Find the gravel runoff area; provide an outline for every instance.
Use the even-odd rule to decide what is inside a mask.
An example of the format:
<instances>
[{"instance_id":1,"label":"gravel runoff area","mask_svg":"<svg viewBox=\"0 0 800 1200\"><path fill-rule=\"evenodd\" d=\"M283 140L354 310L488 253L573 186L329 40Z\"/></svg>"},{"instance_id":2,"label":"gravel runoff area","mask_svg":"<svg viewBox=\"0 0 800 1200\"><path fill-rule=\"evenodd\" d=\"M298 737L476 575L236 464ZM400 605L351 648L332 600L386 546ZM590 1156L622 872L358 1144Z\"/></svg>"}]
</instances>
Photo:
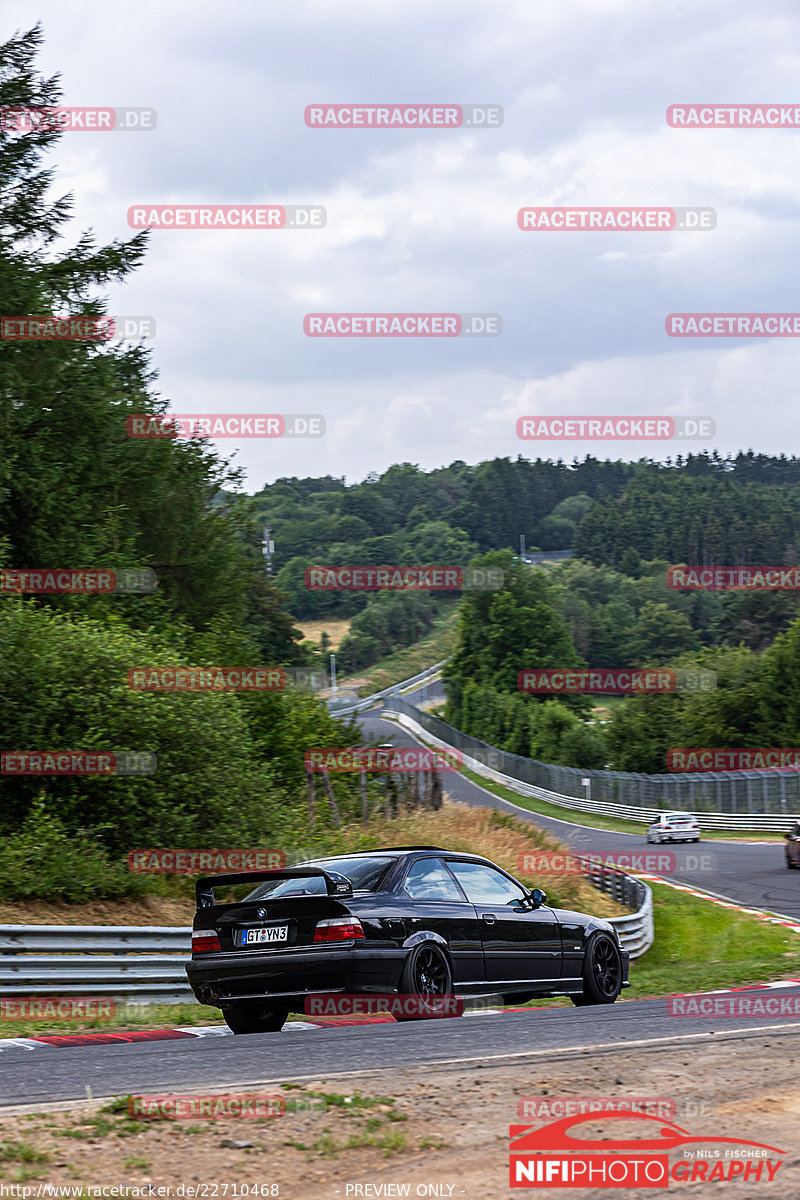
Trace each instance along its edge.
<instances>
[{"instance_id":1,"label":"gravel runoff area","mask_svg":"<svg viewBox=\"0 0 800 1200\"><path fill-rule=\"evenodd\" d=\"M121 1186L121 1194L213 1198L277 1195L292 1200L344 1200L348 1197L428 1196L476 1199L522 1193L509 1191L509 1125L541 1125L570 1113L560 1105L611 1097L619 1108L635 1103L707 1142L670 1151L670 1164L688 1158L681 1170L708 1176L703 1184L670 1178L668 1189L566 1188L581 1197L685 1195L783 1198L800 1194L800 1094L795 1086L800 1032L751 1033L598 1051L586 1050L351 1074L304 1080L293 1087L266 1082L258 1094L282 1096L288 1111L275 1119L210 1118L202 1113L179 1120L132 1120L121 1102L113 1112L96 1102L3 1112L0 1123L0 1195L81 1195L81 1187ZM652 1136L657 1125L634 1118L582 1124L579 1136L609 1138ZM757 1180L758 1152L743 1163L741 1149L731 1150L713 1138L733 1138L765 1143L784 1152L766 1157L781 1164L768 1184L766 1169ZM537 1186L537 1196L563 1197L566 1190ZM734 1178L707 1178L712 1172L728 1174L736 1160ZM40 1184L63 1185L51 1192Z\"/></svg>"}]
</instances>

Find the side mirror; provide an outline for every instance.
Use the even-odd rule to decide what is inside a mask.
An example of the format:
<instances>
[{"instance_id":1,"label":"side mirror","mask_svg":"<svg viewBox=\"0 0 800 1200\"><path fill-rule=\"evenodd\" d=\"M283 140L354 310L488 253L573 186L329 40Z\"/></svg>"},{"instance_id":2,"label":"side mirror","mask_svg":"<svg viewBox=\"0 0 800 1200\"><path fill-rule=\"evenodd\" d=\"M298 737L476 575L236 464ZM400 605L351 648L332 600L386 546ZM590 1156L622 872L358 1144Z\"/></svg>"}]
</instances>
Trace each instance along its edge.
<instances>
[{"instance_id":1,"label":"side mirror","mask_svg":"<svg viewBox=\"0 0 800 1200\"><path fill-rule=\"evenodd\" d=\"M534 909L538 908L546 902L547 897L545 892L537 888L529 893L529 898Z\"/></svg>"},{"instance_id":2,"label":"side mirror","mask_svg":"<svg viewBox=\"0 0 800 1200\"><path fill-rule=\"evenodd\" d=\"M791 840L792 836L792 834L788 832L781 835L787 840Z\"/></svg>"}]
</instances>

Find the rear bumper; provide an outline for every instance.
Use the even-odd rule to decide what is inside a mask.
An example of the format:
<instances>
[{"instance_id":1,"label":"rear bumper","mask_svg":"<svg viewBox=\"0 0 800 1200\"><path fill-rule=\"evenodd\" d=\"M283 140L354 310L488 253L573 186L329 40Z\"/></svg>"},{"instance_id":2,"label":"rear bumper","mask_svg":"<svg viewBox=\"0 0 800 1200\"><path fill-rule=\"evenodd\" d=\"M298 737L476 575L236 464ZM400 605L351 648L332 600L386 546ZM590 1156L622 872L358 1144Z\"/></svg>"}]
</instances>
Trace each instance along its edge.
<instances>
[{"instance_id":1,"label":"rear bumper","mask_svg":"<svg viewBox=\"0 0 800 1200\"><path fill-rule=\"evenodd\" d=\"M406 953L403 949L370 951L368 955L350 945L334 948L327 946L290 949L277 952L231 952L199 954L186 965L188 982L200 1003L211 1003L223 1008L244 1001L275 999L288 1002L284 1006L294 1011L303 1011L303 1001L307 995L320 992L396 992Z\"/></svg>"}]
</instances>

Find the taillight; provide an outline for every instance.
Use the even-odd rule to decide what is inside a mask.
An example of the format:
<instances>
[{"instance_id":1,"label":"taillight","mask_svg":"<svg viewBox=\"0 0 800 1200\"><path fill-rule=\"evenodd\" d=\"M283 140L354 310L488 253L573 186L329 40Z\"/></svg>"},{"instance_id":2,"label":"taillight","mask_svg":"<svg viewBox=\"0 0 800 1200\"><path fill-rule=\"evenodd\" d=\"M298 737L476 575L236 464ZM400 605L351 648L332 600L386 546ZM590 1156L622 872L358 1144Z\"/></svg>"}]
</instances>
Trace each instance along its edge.
<instances>
[{"instance_id":1,"label":"taillight","mask_svg":"<svg viewBox=\"0 0 800 1200\"><path fill-rule=\"evenodd\" d=\"M217 933L213 930L201 930L192 932L192 953L202 952L220 951L221 947Z\"/></svg>"},{"instance_id":2,"label":"taillight","mask_svg":"<svg viewBox=\"0 0 800 1200\"><path fill-rule=\"evenodd\" d=\"M352 917L327 919L319 922L316 925L313 942L334 942L364 938L364 932L359 919Z\"/></svg>"}]
</instances>

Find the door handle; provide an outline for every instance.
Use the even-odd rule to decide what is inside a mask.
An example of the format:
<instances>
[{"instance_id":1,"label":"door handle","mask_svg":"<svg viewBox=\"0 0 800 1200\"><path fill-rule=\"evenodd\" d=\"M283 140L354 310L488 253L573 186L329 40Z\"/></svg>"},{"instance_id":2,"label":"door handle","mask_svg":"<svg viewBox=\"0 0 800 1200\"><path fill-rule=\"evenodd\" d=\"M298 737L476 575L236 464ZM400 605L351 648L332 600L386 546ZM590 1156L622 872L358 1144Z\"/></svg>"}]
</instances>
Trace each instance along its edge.
<instances>
[{"instance_id":1,"label":"door handle","mask_svg":"<svg viewBox=\"0 0 800 1200\"><path fill-rule=\"evenodd\" d=\"M482 920L488 924L494 924L496 921L496 916L492 914L482 914Z\"/></svg>"}]
</instances>

